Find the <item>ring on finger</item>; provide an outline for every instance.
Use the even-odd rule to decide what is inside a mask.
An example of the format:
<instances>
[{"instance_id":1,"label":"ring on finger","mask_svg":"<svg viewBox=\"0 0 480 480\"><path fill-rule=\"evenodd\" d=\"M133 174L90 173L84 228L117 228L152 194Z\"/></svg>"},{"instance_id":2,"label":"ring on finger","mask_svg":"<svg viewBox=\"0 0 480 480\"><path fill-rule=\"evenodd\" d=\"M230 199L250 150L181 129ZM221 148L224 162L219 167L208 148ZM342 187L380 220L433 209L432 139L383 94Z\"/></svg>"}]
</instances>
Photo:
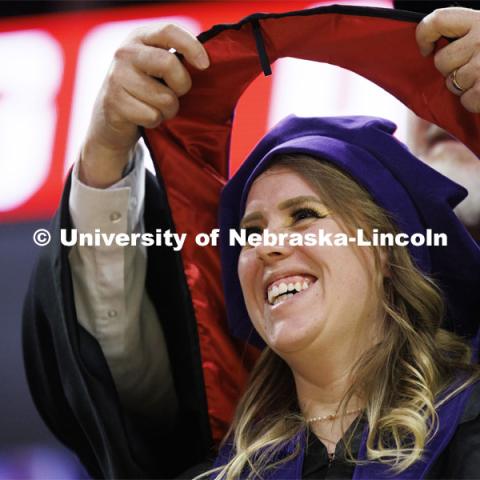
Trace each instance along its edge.
<instances>
[{"instance_id":1,"label":"ring on finger","mask_svg":"<svg viewBox=\"0 0 480 480\"><path fill-rule=\"evenodd\" d=\"M451 80L453 85L458 91L462 93L465 92L465 89L460 86L458 82L456 77L457 75L458 69L456 69L452 72L451 76Z\"/></svg>"}]
</instances>

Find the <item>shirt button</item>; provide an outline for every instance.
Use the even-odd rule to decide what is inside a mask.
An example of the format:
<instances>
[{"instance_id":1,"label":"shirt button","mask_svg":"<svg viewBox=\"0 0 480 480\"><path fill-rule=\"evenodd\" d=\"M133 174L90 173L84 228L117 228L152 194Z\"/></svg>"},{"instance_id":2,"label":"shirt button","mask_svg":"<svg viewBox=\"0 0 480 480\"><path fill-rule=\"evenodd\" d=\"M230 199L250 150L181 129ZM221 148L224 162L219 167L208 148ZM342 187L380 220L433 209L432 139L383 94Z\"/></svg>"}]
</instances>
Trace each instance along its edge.
<instances>
[{"instance_id":1,"label":"shirt button","mask_svg":"<svg viewBox=\"0 0 480 480\"><path fill-rule=\"evenodd\" d=\"M115 310L109 310L107 314L109 316L107 317L113 318L117 316L117 311Z\"/></svg>"},{"instance_id":2,"label":"shirt button","mask_svg":"<svg viewBox=\"0 0 480 480\"><path fill-rule=\"evenodd\" d=\"M110 215L110 220L114 223L118 223L116 222L120 221L122 215L118 212L112 212Z\"/></svg>"}]
</instances>

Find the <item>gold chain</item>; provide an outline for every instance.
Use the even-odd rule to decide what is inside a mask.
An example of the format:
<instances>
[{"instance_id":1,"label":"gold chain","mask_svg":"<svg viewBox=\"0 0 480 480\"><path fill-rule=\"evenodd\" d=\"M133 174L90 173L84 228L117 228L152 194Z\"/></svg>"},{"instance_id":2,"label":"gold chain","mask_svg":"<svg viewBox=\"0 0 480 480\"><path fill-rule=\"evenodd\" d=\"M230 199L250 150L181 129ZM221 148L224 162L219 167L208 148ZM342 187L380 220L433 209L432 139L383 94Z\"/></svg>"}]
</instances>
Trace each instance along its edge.
<instances>
[{"instance_id":1,"label":"gold chain","mask_svg":"<svg viewBox=\"0 0 480 480\"><path fill-rule=\"evenodd\" d=\"M323 416L316 417L312 417L312 418L306 420L306 423L321 422L334 420L340 417L351 415L356 413L360 413L363 409L361 408L359 409L347 411L344 415L336 414L331 414Z\"/></svg>"}]
</instances>

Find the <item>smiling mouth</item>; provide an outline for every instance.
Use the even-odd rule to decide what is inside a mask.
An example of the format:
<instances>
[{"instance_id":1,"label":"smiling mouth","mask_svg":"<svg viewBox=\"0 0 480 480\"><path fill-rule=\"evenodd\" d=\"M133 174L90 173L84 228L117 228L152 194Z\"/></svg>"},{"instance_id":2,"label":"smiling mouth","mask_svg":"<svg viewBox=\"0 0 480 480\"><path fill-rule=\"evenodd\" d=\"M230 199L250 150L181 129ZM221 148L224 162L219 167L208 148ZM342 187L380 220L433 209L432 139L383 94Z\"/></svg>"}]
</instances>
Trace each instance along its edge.
<instances>
[{"instance_id":1,"label":"smiling mouth","mask_svg":"<svg viewBox=\"0 0 480 480\"><path fill-rule=\"evenodd\" d=\"M296 295L304 292L310 288L317 279L311 276L302 276L296 275L296 276L283 279L274 282L267 288L266 297L268 304L272 306L280 304Z\"/></svg>"}]
</instances>

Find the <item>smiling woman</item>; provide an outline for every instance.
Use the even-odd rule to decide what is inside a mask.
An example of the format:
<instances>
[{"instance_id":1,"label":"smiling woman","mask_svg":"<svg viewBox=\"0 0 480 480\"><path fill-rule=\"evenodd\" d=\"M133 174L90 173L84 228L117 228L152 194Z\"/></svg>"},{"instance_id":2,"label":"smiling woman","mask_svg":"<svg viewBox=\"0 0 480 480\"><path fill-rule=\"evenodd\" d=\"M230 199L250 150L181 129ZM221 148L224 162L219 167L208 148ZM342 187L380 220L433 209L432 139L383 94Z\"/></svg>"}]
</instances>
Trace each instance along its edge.
<instances>
[{"instance_id":1,"label":"smiling woman","mask_svg":"<svg viewBox=\"0 0 480 480\"><path fill-rule=\"evenodd\" d=\"M461 201L462 189L417 160L393 137L394 125L385 120L364 117L310 118L289 117L267 134L224 189L221 204L222 265L229 320L233 332L254 344L265 346L213 469L204 472L214 478L327 478L364 478L451 478L458 469L447 453L463 437L461 416L472 390L478 390L479 368L473 363L470 343L464 338L477 327L471 295L464 286L478 284L478 277L457 266L456 283L452 283L451 258L461 251L464 259L480 265L479 250L452 212L455 201ZM326 246L254 244L241 247L227 245L228 230L242 226L248 235L268 233L305 235L323 229L326 233L354 232L361 228L368 239L378 233L421 232L442 228L449 236L449 247L406 246Z\"/></svg>"},{"instance_id":2,"label":"smiling woman","mask_svg":"<svg viewBox=\"0 0 480 480\"><path fill-rule=\"evenodd\" d=\"M372 308L376 308L378 302L371 287L373 283L373 256L371 251L350 246L342 248L333 246L329 247L304 246L300 247L286 245L281 247L273 246L244 247L239 259L238 272L249 316L253 324L265 343L278 352L295 352L320 347L325 355L330 355L328 346L348 338L350 333L358 340L369 333L376 323L370 317ZM318 167L316 174L329 171L329 166L312 159L292 157L281 161L258 177L253 183L247 199L246 214L252 209L262 212L257 224L274 232L281 231L311 233L320 228L331 234L346 232L346 226L330 206L326 195L318 195L318 189L310 185L320 176L300 175L294 171ZM341 296L337 295L347 285L352 286ZM357 330L356 319L362 326ZM376 312L375 317L382 313Z\"/></svg>"}]
</instances>

